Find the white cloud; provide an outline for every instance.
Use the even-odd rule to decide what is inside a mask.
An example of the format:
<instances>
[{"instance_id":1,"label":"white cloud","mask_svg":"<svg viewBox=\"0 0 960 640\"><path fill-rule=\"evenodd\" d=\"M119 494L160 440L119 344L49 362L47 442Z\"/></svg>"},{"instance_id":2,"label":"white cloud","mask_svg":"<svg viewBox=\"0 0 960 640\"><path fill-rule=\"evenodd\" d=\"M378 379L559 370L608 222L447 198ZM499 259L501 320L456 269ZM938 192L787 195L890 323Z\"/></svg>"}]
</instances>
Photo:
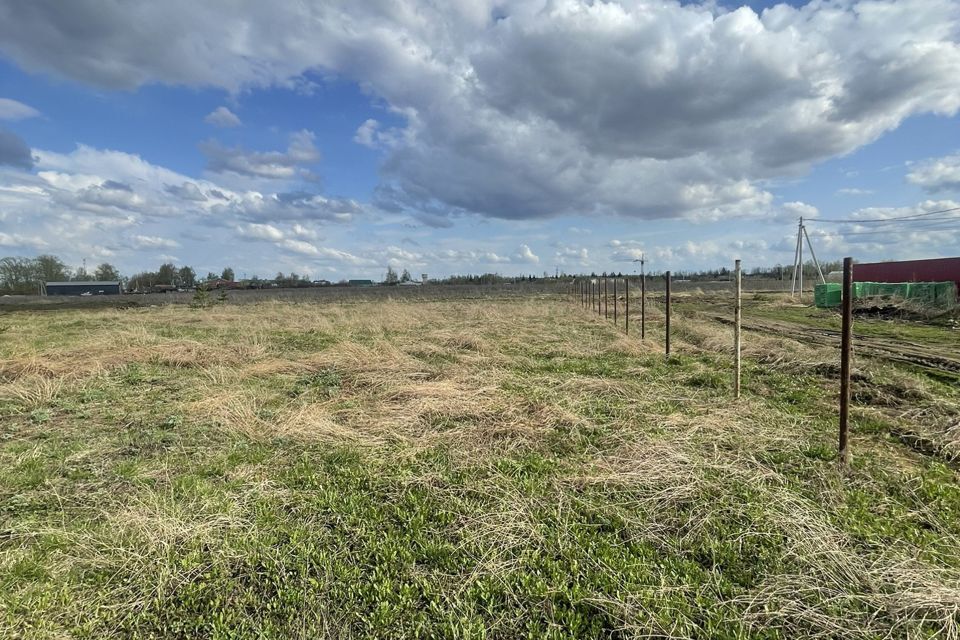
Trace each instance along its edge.
<instances>
[{"instance_id":1,"label":"white cloud","mask_svg":"<svg viewBox=\"0 0 960 640\"><path fill-rule=\"evenodd\" d=\"M314 145L315 133L306 130L302 130L291 135L288 149L284 152L277 151L265 152L250 151L237 147L226 147L214 140L208 140L200 145L200 149L207 157L209 170L215 173L231 172L243 176L250 176L262 178L288 180L300 177L308 178L313 175L302 166L319 162L320 154Z\"/></svg>"},{"instance_id":2,"label":"white cloud","mask_svg":"<svg viewBox=\"0 0 960 640\"><path fill-rule=\"evenodd\" d=\"M522 244L515 256L516 262L536 264L540 262L540 258L536 255L533 252L527 244Z\"/></svg>"},{"instance_id":3,"label":"white cloud","mask_svg":"<svg viewBox=\"0 0 960 640\"><path fill-rule=\"evenodd\" d=\"M257 224L253 223L237 227L237 233L244 237L255 239L275 241L279 241L284 239L284 235L282 231L272 225L266 224Z\"/></svg>"},{"instance_id":4,"label":"white cloud","mask_svg":"<svg viewBox=\"0 0 960 640\"><path fill-rule=\"evenodd\" d=\"M240 118L226 107L220 106L206 116L204 120L206 123L225 128L236 127L242 124Z\"/></svg>"},{"instance_id":5,"label":"white cloud","mask_svg":"<svg viewBox=\"0 0 960 640\"><path fill-rule=\"evenodd\" d=\"M908 181L932 192L945 191L960 191L960 154L954 154L935 159L931 159L915 164L907 176Z\"/></svg>"},{"instance_id":6,"label":"white cloud","mask_svg":"<svg viewBox=\"0 0 960 640\"><path fill-rule=\"evenodd\" d=\"M130 239L130 245L137 249L170 249L180 247L179 243L173 240L161 237L140 235L133 235Z\"/></svg>"},{"instance_id":7,"label":"white cloud","mask_svg":"<svg viewBox=\"0 0 960 640\"><path fill-rule=\"evenodd\" d=\"M4 232L0 232L0 246L15 247L21 247L42 248L47 246L47 242L37 236L26 236L19 234L9 234Z\"/></svg>"},{"instance_id":8,"label":"white cloud","mask_svg":"<svg viewBox=\"0 0 960 640\"><path fill-rule=\"evenodd\" d=\"M587 266L589 263L589 252L588 248L584 247L579 248L575 247L565 247L558 248L555 254L555 260L557 264L566 266L568 265Z\"/></svg>"},{"instance_id":9,"label":"white cloud","mask_svg":"<svg viewBox=\"0 0 960 640\"><path fill-rule=\"evenodd\" d=\"M36 117L40 115L39 111L25 104L12 99L0 97L0 120L18 120Z\"/></svg>"},{"instance_id":10,"label":"white cloud","mask_svg":"<svg viewBox=\"0 0 960 640\"><path fill-rule=\"evenodd\" d=\"M800 175L821 160L853 152L916 113L955 114L960 106L960 5L954 0L895 0L812 2L798 8L783 3L757 14L745 7L729 12L718 3L596 3L562 0L544 5L519 2L426 3L403 0L386 9L344 0L276 5L200 3L175 0L161 4L131 1L92 11L83 4L39 0L0 7L0 50L27 69L42 69L95 85L127 88L150 82L222 87L234 93L248 87L303 84L306 70L330 71L360 84L406 122L384 145L382 131L361 127L356 139L385 148L384 179L395 210L430 210L433 217L470 212L510 219L584 214L709 219L769 213L771 196L762 188L768 179ZM298 164L211 144L211 170L289 179Z\"/></svg>"},{"instance_id":11,"label":"white cloud","mask_svg":"<svg viewBox=\"0 0 960 640\"><path fill-rule=\"evenodd\" d=\"M816 218L819 214L819 210L814 206L800 201L786 202L782 206L783 215L793 218L800 217L807 219Z\"/></svg>"},{"instance_id":12,"label":"white cloud","mask_svg":"<svg viewBox=\"0 0 960 640\"><path fill-rule=\"evenodd\" d=\"M372 148L376 147L376 136L379 123L374 119L368 119L358 127L353 139L357 143Z\"/></svg>"},{"instance_id":13,"label":"white cloud","mask_svg":"<svg viewBox=\"0 0 960 640\"><path fill-rule=\"evenodd\" d=\"M837 195L847 195L851 196L868 195L874 193L872 190L859 188L842 188L837 190Z\"/></svg>"}]
</instances>

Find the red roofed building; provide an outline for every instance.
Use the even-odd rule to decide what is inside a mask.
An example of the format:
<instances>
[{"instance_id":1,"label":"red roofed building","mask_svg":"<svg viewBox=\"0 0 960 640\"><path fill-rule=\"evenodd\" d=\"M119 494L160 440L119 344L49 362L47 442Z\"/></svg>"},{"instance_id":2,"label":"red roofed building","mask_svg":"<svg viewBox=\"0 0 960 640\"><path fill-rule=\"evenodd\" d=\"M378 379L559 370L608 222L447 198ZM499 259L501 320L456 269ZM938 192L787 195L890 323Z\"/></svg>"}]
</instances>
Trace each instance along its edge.
<instances>
[{"instance_id":1,"label":"red roofed building","mask_svg":"<svg viewBox=\"0 0 960 640\"><path fill-rule=\"evenodd\" d=\"M856 263L853 270L853 281L858 282L939 282L952 281L956 283L960 292L960 257L875 263Z\"/></svg>"}]
</instances>

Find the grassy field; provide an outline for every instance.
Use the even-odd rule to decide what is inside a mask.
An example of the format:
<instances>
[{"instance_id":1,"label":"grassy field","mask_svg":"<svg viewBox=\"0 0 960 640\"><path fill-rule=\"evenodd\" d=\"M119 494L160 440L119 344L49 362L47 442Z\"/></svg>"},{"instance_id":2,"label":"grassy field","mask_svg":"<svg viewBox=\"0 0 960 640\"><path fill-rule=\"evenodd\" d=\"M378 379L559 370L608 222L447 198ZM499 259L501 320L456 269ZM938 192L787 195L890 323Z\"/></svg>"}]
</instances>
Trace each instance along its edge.
<instances>
[{"instance_id":1,"label":"grassy field","mask_svg":"<svg viewBox=\"0 0 960 640\"><path fill-rule=\"evenodd\" d=\"M730 400L730 328L695 314L696 299L685 299L675 323L674 357L663 359L659 310L653 309L646 343L556 296L542 294L526 298L418 301L266 302L242 305L11 312L0 316L0 637L162 637L275 638L418 637L959 638L960 621L960 387L920 369L877 357L856 360L851 469L835 462L838 357L834 346L761 332L745 334L744 398ZM807 312L778 300L749 304L745 317L790 320ZM956 331L903 326L903 335L947 345Z\"/></svg>"}]
</instances>

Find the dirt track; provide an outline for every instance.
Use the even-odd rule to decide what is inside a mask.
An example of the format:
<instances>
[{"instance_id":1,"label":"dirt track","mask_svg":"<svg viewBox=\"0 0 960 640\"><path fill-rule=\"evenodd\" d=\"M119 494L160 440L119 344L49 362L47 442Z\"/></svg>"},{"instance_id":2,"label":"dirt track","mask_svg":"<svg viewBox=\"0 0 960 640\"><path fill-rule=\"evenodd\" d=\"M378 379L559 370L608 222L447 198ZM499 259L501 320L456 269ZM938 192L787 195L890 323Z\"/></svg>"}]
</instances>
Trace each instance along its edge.
<instances>
[{"instance_id":1,"label":"dirt track","mask_svg":"<svg viewBox=\"0 0 960 640\"><path fill-rule=\"evenodd\" d=\"M876 336L858 335L854 332L854 351L859 355L898 362L952 374L960 376L960 340L956 346L942 345L934 346ZM788 337L805 343L813 338L840 349L840 332L836 330L812 327L793 322L754 318L750 318L742 324L744 330L768 333ZM725 324L732 324L732 320L725 316L712 314L707 317Z\"/></svg>"}]
</instances>

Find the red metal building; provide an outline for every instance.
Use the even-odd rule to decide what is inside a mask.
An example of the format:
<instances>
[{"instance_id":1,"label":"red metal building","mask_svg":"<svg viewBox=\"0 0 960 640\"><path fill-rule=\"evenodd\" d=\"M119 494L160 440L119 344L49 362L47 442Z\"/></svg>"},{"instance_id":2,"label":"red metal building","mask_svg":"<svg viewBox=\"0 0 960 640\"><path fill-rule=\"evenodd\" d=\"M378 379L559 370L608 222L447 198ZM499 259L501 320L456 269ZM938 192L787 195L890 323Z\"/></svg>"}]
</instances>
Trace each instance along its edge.
<instances>
[{"instance_id":1,"label":"red metal building","mask_svg":"<svg viewBox=\"0 0 960 640\"><path fill-rule=\"evenodd\" d=\"M856 263L853 270L853 281L858 282L909 282L954 281L960 291L960 257L949 258L873 263Z\"/></svg>"}]
</instances>

